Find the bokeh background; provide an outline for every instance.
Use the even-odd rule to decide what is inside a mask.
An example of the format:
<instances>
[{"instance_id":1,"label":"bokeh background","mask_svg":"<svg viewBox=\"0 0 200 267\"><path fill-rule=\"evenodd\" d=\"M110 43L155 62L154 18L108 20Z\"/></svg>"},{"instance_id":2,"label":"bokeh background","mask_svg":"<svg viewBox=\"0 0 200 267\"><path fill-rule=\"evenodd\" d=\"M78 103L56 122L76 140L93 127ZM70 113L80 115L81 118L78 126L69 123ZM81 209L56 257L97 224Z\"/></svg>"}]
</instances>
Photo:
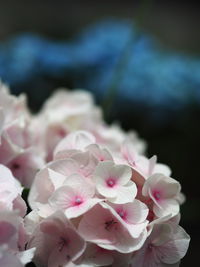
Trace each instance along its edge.
<instances>
[{"instance_id":1,"label":"bokeh background","mask_svg":"<svg viewBox=\"0 0 200 267\"><path fill-rule=\"evenodd\" d=\"M0 77L8 84L15 95L25 91L28 95L29 104L34 112L38 111L45 99L58 87L78 88L84 88L94 93L96 102L104 108L106 121L110 122L118 121L124 129L135 129L141 137L147 140L148 146L147 156L157 155L160 162L168 164L173 169L173 177L181 182L183 191L187 199L186 203L182 207L182 215L181 224L192 237L190 248L180 266L198 266L200 222L200 173L199 169L200 131L200 21L199 6L192 1L164 1L160 0L122 1L97 1L87 0L83 1L47 0L0 0Z\"/></svg>"}]
</instances>

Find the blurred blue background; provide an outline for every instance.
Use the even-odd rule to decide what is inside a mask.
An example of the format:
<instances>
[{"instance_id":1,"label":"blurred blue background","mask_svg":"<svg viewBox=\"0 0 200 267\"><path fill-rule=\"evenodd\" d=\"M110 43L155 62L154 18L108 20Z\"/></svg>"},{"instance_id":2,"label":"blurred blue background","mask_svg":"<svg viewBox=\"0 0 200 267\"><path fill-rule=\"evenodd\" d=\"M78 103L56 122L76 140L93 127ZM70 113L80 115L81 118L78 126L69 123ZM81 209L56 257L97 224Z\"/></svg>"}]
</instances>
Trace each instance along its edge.
<instances>
[{"instance_id":1,"label":"blurred blue background","mask_svg":"<svg viewBox=\"0 0 200 267\"><path fill-rule=\"evenodd\" d=\"M149 157L157 153L159 161L167 164L173 169L173 177L181 182L187 201L182 208L182 225L192 237L191 248L180 266L188 266L193 262L198 260L200 223L199 207L200 203L199 155L200 145L200 36L200 25L199 6L191 1L166 1L162 0L142 1L98 1L87 0L83 1L47 0L20 0L16 1L8 0L1 0L0 7L0 76L2 80L10 85L11 91L15 94L26 92L29 98L29 104L33 111L38 111L45 100L57 87L65 86L73 90L78 87L86 89L94 93L96 102L104 108L106 120L110 122L119 121L124 129L136 129L141 137L147 140Z\"/></svg>"},{"instance_id":2,"label":"blurred blue background","mask_svg":"<svg viewBox=\"0 0 200 267\"><path fill-rule=\"evenodd\" d=\"M93 92L100 103L107 98L109 94L109 90L114 90L114 95L112 99L112 106L116 106L116 102L128 109L131 105L138 106L142 106L150 111L146 114L162 123L163 118L170 120L173 112L179 112L191 105L199 105L200 101L200 57L188 55L161 47L162 46L146 33L141 32L130 20L106 20L87 27L79 34L70 41L54 41L35 34L22 34L5 41L0 44L0 77L13 88L16 93L22 91L21 86L32 84L37 88L36 83L42 79L48 78L58 80L66 79L66 84L70 84L74 88L85 88Z\"/></svg>"}]
</instances>

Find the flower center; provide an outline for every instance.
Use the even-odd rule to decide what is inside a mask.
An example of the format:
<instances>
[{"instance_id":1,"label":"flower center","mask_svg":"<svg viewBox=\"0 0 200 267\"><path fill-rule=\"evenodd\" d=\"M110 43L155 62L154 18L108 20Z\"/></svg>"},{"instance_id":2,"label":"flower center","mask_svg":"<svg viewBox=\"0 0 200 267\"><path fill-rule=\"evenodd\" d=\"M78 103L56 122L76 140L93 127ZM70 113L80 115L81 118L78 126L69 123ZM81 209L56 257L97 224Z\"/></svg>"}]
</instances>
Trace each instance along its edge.
<instances>
[{"instance_id":1,"label":"flower center","mask_svg":"<svg viewBox=\"0 0 200 267\"><path fill-rule=\"evenodd\" d=\"M127 215L126 213L127 212L122 209L118 210L117 212L121 218L125 220Z\"/></svg>"},{"instance_id":2,"label":"flower center","mask_svg":"<svg viewBox=\"0 0 200 267\"><path fill-rule=\"evenodd\" d=\"M105 222L105 230L110 231L111 231L114 225L118 223L113 220L115 219L112 219Z\"/></svg>"},{"instance_id":3,"label":"flower center","mask_svg":"<svg viewBox=\"0 0 200 267\"><path fill-rule=\"evenodd\" d=\"M73 203L74 206L78 206L83 203L83 199L80 197L75 197L75 199Z\"/></svg>"},{"instance_id":4,"label":"flower center","mask_svg":"<svg viewBox=\"0 0 200 267\"><path fill-rule=\"evenodd\" d=\"M58 244L58 248L59 252L63 252L62 251L65 246L67 246L67 240L62 237L60 237L59 240Z\"/></svg>"},{"instance_id":5,"label":"flower center","mask_svg":"<svg viewBox=\"0 0 200 267\"><path fill-rule=\"evenodd\" d=\"M115 186L116 182L115 179L111 178L107 179L106 183L108 187L112 187L111 188Z\"/></svg>"},{"instance_id":6,"label":"flower center","mask_svg":"<svg viewBox=\"0 0 200 267\"><path fill-rule=\"evenodd\" d=\"M149 244L148 245L148 250L151 251L154 247L155 246L151 243Z\"/></svg>"},{"instance_id":7,"label":"flower center","mask_svg":"<svg viewBox=\"0 0 200 267\"><path fill-rule=\"evenodd\" d=\"M161 196L160 192L156 191L153 193L154 198L157 200L158 200L162 197Z\"/></svg>"},{"instance_id":8,"label":"flower center","mask_svg":"<svg viewBox=\"0 0 200 267\"><path fill-rule=\"evenodd\" d=\"M12 167L15 171L16 170L20 168L20 165L17 163L13 163Z\"/></svg>"}]
</instances>

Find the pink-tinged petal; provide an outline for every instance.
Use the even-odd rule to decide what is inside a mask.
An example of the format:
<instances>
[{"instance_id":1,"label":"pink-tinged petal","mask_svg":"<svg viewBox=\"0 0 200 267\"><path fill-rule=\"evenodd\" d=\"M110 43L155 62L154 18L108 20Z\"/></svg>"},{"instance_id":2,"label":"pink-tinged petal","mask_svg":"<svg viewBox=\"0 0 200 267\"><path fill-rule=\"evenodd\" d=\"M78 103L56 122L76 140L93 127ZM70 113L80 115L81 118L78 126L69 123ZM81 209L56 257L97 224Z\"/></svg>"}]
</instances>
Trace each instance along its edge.
<instances>
[{"instance_id":1,"label":"pink-tinged petal","mask_svg":"<svg viewBox=\"0 0 200 267\"><path fill-rule=\"evenodd\" d=\"M160 249L160 257L162 261L163 262L167 264L173 264L180 261L185 255L188 249L189 245L190 239L189 235L185 232L183 228L179 226L175 226L174 225L175 229L173 236L173 239L170 240L163 245Z\"/></svg>"},{"instance_id":2,"label":"pink-tinged petal","mask_svg":"<svg viewBox=\"0 0 200 267\"><path fill-rule=\"evenodd\" d=\"M62 228L63 224L58 220L51 219L53 220L47 218L47 219L43 221L39 224L40 230L43 233L49 235L54 238L56 238L61 234L62 230L61 226Z\"/></svg>"},{"instance_id":3,"label":"pink-tinged petal","mask_svg":"<svg viewBox=\"0 0 200 267\"><path fill-rule=\"evenodd\" d=\"M85 242L82 237L78 234L74 228L64 215L62 212L56 212L49 217L43 220L40 225L36 228L28 245L28 247L36 247L35 257L35 261L37 265L52 266L57 266L57 264L66 265L68 262L76 260L84 252L85 248Z\"/></svg>"},{"instance_id":4,"label":"pink-tinged petal","mask_svg":"<svg viewBox=\"0 0 200 267\"><path fill-rule=\"evenodd\" d=\"M102 180L104 180L104 181L109 177L111 176L111 171L114 165L114 162L112 161L105 161L103 162L99 162L99 163L96 168L94 173L94 177L99 180L96 181L99 182Z\"/></svg>"},{"instance_id":5,"label":"pink-tinged petal","mask_svg":"<svg viewBox=\"0 0 200 267\"><path fill-rule=\"evenodd\" d=\"M74 161L76 160L70 159L60 159L62 160L57 160L52 162L48 164L48 168L49 168L65 176L66 177L76 172L78 168L78 164Z\"/></svg>"},{"instance_id":6,"label":"pink-tinged petal","mask_svg":"<svg viewBox=\"0 0 200 267\"><path fill-rule=\"evenodd\" d=\"M71 257L68 251L68 248L64 246L64 247L61 252L59 248L60 247L55 247L51 253L48 259L48 267L63 266L68 266L68 262L69 264L71 261Z\"/></svg>"},{"instance_id":7,"label":"pink-tinged petal","mask_svg":"<svg viewBox=\"0 0 200 267\"><path fill-rule=\"evenodd\" d=\"M157 156L155 155L149 159L149 163L148 176L152 175L153 173L153 169L154 171L157 160Z\"/></svg>"},{"instance_id":8,"label":"pink-tinged petal","mask_svg":"<svg viewBox=\"0 0 200 267\"><path fill-rule=\"evenodd\" d=\"M62 187L57 189L50 198L49 201L50 204L54 207L54 206L60 209L66 210L68 208L74 205L75 205L76 197L81 197L79 196L80 195L76 196L76 192L73 191L73 189L67 186L62 186Z\"/></svg>"},{"instance_id":9,"label":"pink-tinged petal","mask_svg":"<svg viewBox=\"0 0 200 267\"><path fill-rule=\"evenodd\" d=\"M148 192L149 196L160 210L161 209L163 208L161 207L160 202L163 198L163 196L162 191L158 190L155 190L152 192L151 188L148 188Z\"/></svg>"},{"instance_id":10,"label":"pink-tinged petal","mask_svg":"<svg viewBox=\"0 0 200 267\"><path fill-rule=\"evenodd\" d=\"M155 173L160 173L164 174L164 175L169 177L170 176L172 172L171 170L167 165L159 163L155 163L157 164L155 166L152 174Z\"/></svg>"},{"instance_id":11,"label":"pink-tinged petal","mask_svg":"<svg viewBox=\"0 0 200 267\"><path fill-rule=\"evenodd\" d=\"M54 152L53 159L54 160L61 160L66 159L64 160L69 159L72 157L72 156L78 152L80 151L78 150L73 149L69 150L65 150L57 152L56 155Z\"/></svg>"},{"instance_id":12,"label":"pink-tinged petal","mask_svg":"<svg viewBox=\"0 0 200 267\"><path fill-rule=\"evenodd\" d=\"M82 196L87 197L89 198L94 196L95 192L95 188L94 185L87 180L82 175L78 174L72 174L71 176L67 177L63 185L67 186L71 188L75 191L79 192Z\"/></svg>"},{"instance_id":13,"label":"pink-tinged petal","mask_svg":"<svg viewBox=\"0 0 200 267\"><path fill-rule=\"evenodd\" d=\"M112 251L112 255L114 260L113 262L113 266L122 267L130 267L131 260L132 256L133 253L120 253L116 251Z\"/></svg>"},{"instance_id":14,"label":"pink-tinged petal","mask_svg":"<svg viewBox=\"0 0 200 267\"><path fill-rule=\"evenodd\" d=\"M47 155L46 159L48 163L49 162L52 161L53 157L53 153L54 149L61 139L65 137L69 132L69 130L66 125L60 122L53 122L48 125L43 125L46 126L43 135L41 132L40 135L42 136L44 135L44 142L46 146ZM40 124L43 124L41 123L43 122L39 121ZM41 136L40 139L42 139Z\"/></svg>"},{"instance_id":15,"label":"pink-tinged petal","mask_svg":"<svg viewBox=\"0 0 200 267\"><path fill-rule=\"evenodd\" d=\"M98 204L97 204L83 216L78 227L78 232L83 236L86 241L89 241L101 244L104 243L109 244L113 242L114 242L115 238L112 232L108 231L108 229L111 229L114 224L106 224L107 221L113 221L114 222L114 217L110 212L108 209L104 209L103 207Z\"/></svg>"},{"instance_id":16,"label":"pink-tinged petal","mask_svg":"<svg viewBox=\"0 0 200 267\"><path fill-rule=\"evenodd\" d=\"M78 167L77 172L87 178L92 176L96 167L98 163L98 161L91 153L87 151L85 152L80 152L73 155L72 158L73 159L78 163Z\"/></svg>"},{"instance_id":17,"label":"pink-tinged petal","mask_svg":"<svg viewBox=\"0 0 200 267\"><path fill-rule=\"evenodd\" d=\"M148 226L150 233L152 229L154 225L155 225L167 222L168 221L171 219L172 219L171 214L169 214L167 215L162 217L158 217L157 219L157 217L152 221L151 221Z\"/></svg>"},{"instance_id":18,"label":"pink-tinged petal","mask_svg":"<svg viewBox=\"0 0 200 267\"><path fill-rule=\"evenodd\" d=\"M23 221L21 221L18 227L18 240L17 242L19 251L23 251L25 248L28 238L27 234Z\"/></svg>"},{"instance_id":19,"label":"pink-tinged petal","mask_svg":"<svg viewBox=\"0 0 200 267\"><path fill-rule=\"evenodd\" d=\"M60 142L59 143L56 147L54 153L54 155L65 150L78 150L83 151L88 145L93 144L96 142L94 136L88 132L84 131L77 131L71 133Z\"/></svg>"},{"instance_id":20,"label":"pink-tinged petal","mask_svg":"<svg viewBox=\"0 0 200 267\"><path fill-rule=\"evenodd\" d=\"M154 190L155 191L160 192L160 193L162 196L162 198L166 198L175 197L180 191L180 185L175 179L165 176L162 174L157 173L155 174L154 174L147 179L143 187L143 188L142 192L144 196L148 196L149 191L149 187L153 193Z\"/></svg>"},{"instance_id":21,"label":"pink-tinged petal","mask_svg":"<svg viewBox=\"0 0 200 267\"><path fill-rule=\"evenodd\" d=\"M20 153L7 164L7 165L11 170L14 176L20 181L22 185L28 188L30 188L32 184L34 178L37 171L41 169L44 165L44 161L42 158L35 149L32 148L28 148Z\"/></svg>"},{"instance_id":22,"label":"pink-tinged petal","mask_svg":"<svg viewBox=\"0 0 200 267\"><path fill-rule=\"evenodd\" d=\"M117 213L126 223L131 225L132 224L134 225L139 224L145 222L149 211L146 205L140 201L136 199L133 202L124 204L118 204L110 203L109 205L114 208L114 209Z\"/></svg>"},{"instance_id":23,"label":"pink-tinged petal","mask_svg":"<svg viewBox=\"0 0 200 267\"><path fill-rule=\"evenodd\" d=\"M26 215L27 209L26 203L19 194L17 197L13 202L13 208L14 210L18 210L21 217L24 217Z\"/></svg>"},{"instance_id":24,"label":"pink-tinged petal","mask_svg":"<svg viewBox=\"0 0 200 267\"><path fill-rule=\"evenodd\" d=\"M39 222L40 222L41 218L36 210L32 211L26 215L24 219L24 223L26 231L29 236L32 234Z\"/></svg>"},{"instance_id":25,"label":"pink-tinged petal","mask_svg":"<svg viewBox=\"0 0 200 267\"><path fill-rule=\"evenodd\" d=\"M116 249L118 252L125 253L130 253L139 250L143 245L147 237L147 232L145 229L140 235L139 237L135 238L132 237L129 232L123 235L120 235L119 238L119 242L116 247ZM114 245L113 248L114 250Z\"/></svg>"},{"instance_id":26,"label":"pink-tinged petal","mask_svg":"<svg viewBox=\"0 0 200 267\"><path fill-rule=\"evenodd\" d=\"M11 188L12 186L12 190L16 193L15 194L21 193L22 192L22 188L20 183L14 178L10 170L10 169L5 166L1 164L0 165L0 180L1 186L0 188L1 190L4 185L6 186L6 183L10 185Z\"/></svg>"},{"instance_id":27,"label":"pink-tinged petal","mask_svg":"<svg viewBox=\"0 0 200 267\"><path fill-rule=\"evenodd\" d=\"M20 249L24 250L24 242L23 244L24 236L24 232L21 227L22 225L22 219L18 214L17 212L11 211L1 211L0 214L0 241L1 245L5 245L10 249L8 250L16 251L16 252Z\"/></svg>"},{"instance_id":28,"label":"pink-tinged petal","mask_svg":"<svg viewBox=\"0 0 200 267\"><path fill-rule=\"evenodd\" d=\"M149 159L149 165L148 176L152 176L150 175L157 173L161 173L166 176L170 176L171 174L171 170L168 166L163 164L157 163L157 157L155 154L153 157Z\"/></svg>"},{"instance_id":29,"label":"pink-tinged petal","mask_svg":"<svg viewBox=\"0 0 200 267\"><path fill-rule=\"evenodd\" d=\"M164 198L171 198L175 196L180 193L180 191L181 187L179 182L178 182L174 179L169 177L163 176L163 179L159 180L156 185L156 188L162 192Z\"/></svg>"},{"instance_id":30,"label":"pink-tinged petal","mask_svg":"<svg viewBox=\"0 0 200 267\"><path fill-rule=\"evenodd\" d=\"M114 181L110 179L109 181L108 179L108 183L107 185L105 181L103 184L100 184L100 183L96 185L96 187L99 193L103 196L111 199L116 197L117 196L117 192L116 188L118 188L118 185L115 185L115 181ZM114 186L109 186L109 184L113 185Z\"/></svg>"},{"instance_id":31,"label":"pink-tinged petal","mask_svg":"<svg viewBox=\"0 0 200 267\"><path fill-rule=\"evenodd\" d=\"M158 182L159 181L163 179L163 175L161 174L155 174L151 176L146 180L142 189L142 193L144 196L148 196L149 194L149 188L155 188L155 187Z\"/></svg>"},{"instance_id":32,"label":"pink-tinged petal","mask_svg":"<svg viewBox=\"0 0 200 267\"><path fill-rule=\"evenodd\" d=\"M112 156L108 150L104 148L100 148L100 146L96 144L92 144L88 146L87 147L86 149L99 161L111 161L113 160Z\"/></svg>"},{"instance_id":33,"label":"pink-tinged petal","mask_svg":"<svg viewBox=\"0 0 200 267\"><path fill-rule=\"evenodd\" d=\"M119 184L124 185L128 183L130 181L132 174L131 168L125 165L115 165L114 162L110 161L106 161L104 162L100 162L96 168L94 175L95 177L100 177L103 180L105 180L109 178L110 177L114 178ZM98 178L98 182L100 179Z\"/></svg>"},{"instance_id":34,"label":"pink-tinged petal","mask_svg":"<svg viewBox=\"0 0 200 267\"><path fill-rule=\"evenodd\" d=\"M0 244L8 243L11 238L16 234L16 229L13 225L8 222L4 221L1 220L0 223Z\"/></svg>"},{"instance_id":35,"label":"pink-tinged petal","mask_svg":"<svg viewBox=\"0 0 200 267\"><path fill-rule=\"evenodd\" d=\"M14 158L19 154L20 150L17 146L13 144L9 138L5 136L4 132L1 137L0 152L0 163L6 165Z\"/></svg>"},{"instance_id":36,"label":"pink-tinged petal","mask_svg":"<svg viewBox=\"0 0 200 267\"><path fill-rule=\"evenodd\" d=\"M125 165L115 165L115 167L113 167L112 174L113 177L117 177L118 178L118 182L122 185L126 185L130 180L132 175L132 171L130 167Z\"/></svg>"},{"instance_id":37,"label":"pink-tinged petal","mask_svg":"<svg viewBox=\"0 0 200 267\"><path fill-rule=\"evenodd\" d=\"M25 203L22 204L23 201L20 195L23 189L19 182L13 177L11 172L8 168L3 165L0 164L0 202L1 210L11 210L18 209L21 211L21 215L26 209L26 207ZM18 208L16 205L18 201ZM21 203L22 205L19 204Z\"/></svg>"},{"instance_id":38,"label":"pink-tinged petal","mask_svg":"<svg viewBox=\"0 0 200 267\"><path fill-rule=\"evenodd\" d=\"M113 263L113 259L112 252L104 249L96 245L97 244L88 243L85 251L80 260L77 261L77 266L85 267L100 266L109 266Z\"/></svg>"},{"instance_id":39,"label":"pink-tinged petal","mask_svg":"<svg viewBox=\"0 0 200 267\"><path fill-rule=\"evenodd\" d=\"M159 224L155 224L151 233L142 248L134 254L132 261L132 266L139 266L143 267L150 266L160 266L164 267L173 266L179 266L179 261L185 254L188 248L189 241L189 237L182 228L174 224L170 223ZM175 246L176 238L178 242ZM178 232L178 238L175 237ZM178 250L180 245L180 251Z\"/></svg>"},{"instance_id":40,"label":"pink-tinged petal","mask_svg":"<svg viewBox=\"0 0 200 267\"><path fill-rule=\"evenodd\" d=\"M8 251L3 251L1 252L0 250L0 266L7 267L15 266L16 267L24 267L24 265L17 256L13 254ZM2 252L2 256L1 254Z\"/></svg>"},{"instance_id":41,"label":"pink-tinged petal","mask_svg":"<svg viewBox=\"0 0 200 267\"><path fill-rule=\"evenodd\" d=\"M110 161L106 161L104 162L100 162L96 168L94 175L94 176L96 183L96 187L99 193L104 196L110 199L110 201L117 203L124 203L132 201L136 195L136 185L132 182L130 180L132 173L131 169L127 166L121 165L115 165L114 162ZM126 199L124 199L125 194L126 195Z\"/></svg>"},{"instance_id":42,"label":"pink-tinged petal","mask_svg":"<svg viewBox=\"0 0 200 267\"><path fill-rule=\"evenodd\" d=\"M102 199L92 198L94 199L91 199L87 200L79 205L73 206L74 207L69 207L69 208L64 211L66 212L64 212L67 218L72 219L70 218L75 218L85 213L98 203L102 201Z\"/></svg>"},{"instance_id":43,"label":"pink-tinged petal","mask_svg":"<svg viewBox=\"0 0 200 267\"><path fill-rule=\"evenodd\" d=\"M33 258L36 248L33 248L17 253L18 258L19 258L21 263L25 265L29 263Z\"/></svg>"},{"instance_id":44,"label":"pink-tinged petal","mask_svg":"<svg viewBox=\"0 0 200 267\"><path fill-rule=\"evenodd\" d=\"M23 115L14 120L10 123L7 126L5 130L6 130L6 134L12 142L14 144L21 148L24 148L28 146L29 145L27 141L28 137L27 122L24 116Z\"/></svg>"},{"instance_id":45,"label":"pink-tinged petal","mask_svg":"<svg viewBox=\"0 0 200 267\"><path fill-rule=\"evenodd\" d=\"M126 203L131 202L135 199L137 193L137 189L136 184L130 181L126 186L119 186L116 191L117 193L115 198L109 198L109 202L110 201L117 204L122 204Z\"/></svg>"},{"instance_id":46,"label":"pink-tinged petal","mask_svg":"<svg viewBox=\"0 0 200 267\"><path fill-rule=\"evenodd\" d=\"M173 238L173 230L171 226L167 223L162 223L160 224L155 224L153 228L153 230L150 236L151 242L152 245L158 247L162 246L163 245L172 238Z\"/></svg>"},{"instance_id":47,"label":"pink-tinged petal","mask_svg":"<svg viewBox=\"0 0 200 267\"><path fill-rule=\"evenodd\" d=\"M54 187L54 190L58 189L64 182L66 178L65 176L61 174L50 169L48 169L48 177Z\"/></svg>"},{"instance_id":48,"label":"pink-tinged petal","mask_svg":"<svg viewBox=\"0 0 200 267\"><path fill-rule=\"evenodd\" d=\"M129 205L129 209L131 203L120 205L114 204L110 204L109 207L106 203L102 202L101 205L102 206L106 208L110 209L111 213L118 218L118 219L122 224L128 232L129 234L134 240L131 240L136 243L140 241L139 240L142 242L144 242L147 237L147 232L146 228L148 224L148 221L146 220L139 224L131 224L127 222L127 218L129 214L128 208L127 210L126 207L127 206ZM139 246L141 245L140 243Z\"/></svg>"},{"instance_id":49,"label":"pink-tinged petal","mask_svg":"<svg viewBox=\"0 0 200 267\"><path fill-rule=\"evenodd\" d=\"M155 205L154 204L153 210L157 217L160 217L165 216L171 214L172 217L178 214L180 210L180 208L179 204L176 200L172 199L165 199L167 200L163 200L159 202L160 206L161 207L159 207Z\"/></svg>"},{"instance_id":50,"label":"pink-tinged petal","mask_svg":"<svg viewBox=\"0 0 200 267\"><path fill-rule=\"evenodd\" d=\"M50 206L50 204L49 203L45 204L42 204L38 202L36 202L37 211L37 215L42 218L46 218L53 214L57 209L54 207Z\"/></svg>"},{"instance_id":51,"label":"pink-tinged petal","mask_svg":"<svg viewBox=\"0 0 200 267\"><path fill-rule=\"evenodd\" d=\"M143 267L158 267L158 266L160 267L159 263L155 263L154 261L155 257L154 255L149 254L147 258L146 254L146 250L143 246L141 249L135 252L131 261L131 267L136 267L134 266Z\"/></svg>"},{"instance_id":52,"label":"pink-tinged petal","mask_svg":"<svg viewBox=\"0 0 200 267\"><path fill-rule=\"evenodd\" d=\"M28 198L28 202L31 208L33 209L37 209L37 205L36 202L44 203L44 204L48 202L49 197L51 196L55 189L54 190L54 186L49 178L49 170L46 168L37 173L37 174L31 187Z\"/></svg>"},{"instance_id":53,"label":"pink-tinged petal","mask_svg":"<svg viewBox=\"0 0 200 267\"><path fill-rule=\"evenodd\" d=\"M127 226L126 226L130 234L133 238L139 238L142 233L145 232L146 234L146 230L148 223L148 221L145 221L145 222L137 224L133 225L135 224L127 224Z\"/></svg>"},{"instance_id":54,"label":"pink-tinged petal","mask_svg":"<svg viewBox=\"0 0 200 267\"><path fill-rule=\"evenodd\" d=\"M133 203L129 203L125 205L127 205L127 209L128 213L127 220L130 224L131 223L135 224L144 222L146 219L149 211L146 205L140 201L136 199L135 199Z\"/></svg>"},{"instance_id":55,"label":"pink-tinged petal","mask_svg":"<svg viewBox=\"0 0 200 267\"><path fill-rule=\"evenodd\" d=\"M110 250L116 250L123 253L127 253L132 252L140 248L143 244L147 236L147 232L145 231L136 239L131 236L125 227L120 218L114 210L109 206L104 203L100 203L94 207L84 215L79 225L78 230L85 239L89 241L97 244L101 247ZM98 229L98 231L95 230Z\"/></svg>"}]
</instances>

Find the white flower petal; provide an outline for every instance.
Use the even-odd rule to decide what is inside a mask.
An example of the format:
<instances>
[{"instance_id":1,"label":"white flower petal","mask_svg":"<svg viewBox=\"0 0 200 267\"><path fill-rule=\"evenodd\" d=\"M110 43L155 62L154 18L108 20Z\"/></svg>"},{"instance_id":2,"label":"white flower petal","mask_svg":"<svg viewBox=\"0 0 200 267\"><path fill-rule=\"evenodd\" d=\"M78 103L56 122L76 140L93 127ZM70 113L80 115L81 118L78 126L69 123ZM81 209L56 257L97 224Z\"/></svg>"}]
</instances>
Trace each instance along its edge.
<instances>
[{"instance_id":1,"label":"white flower petal","mask_svg":"<svg viewBox=\"0 0 200 267\"><path fill-rule=\"evenodd\" d=\"M171 214L172 217L178 214L180 210L180 208L179 204L176 200L172 199L168 199L160 201L160 203L159 203L161 208L157 207L159 206L154 205L153 210L157 217L161 217L166 216L170 214Z\"/></svg>"},{"instance_id":2,"label":"white flower petal","mask_svg":"<svg viewBox=\"0 0 200 267\"><path fill-rule=\"evenodd\" d=\"M130 181L127 186L121 186L117 188L117 196L114 198L109 198L109 201L113 202L111 203L122 204L126 203L131 202L135 199L137 193L137 189L136 184Z\"/></svg>"}]
</instances>

